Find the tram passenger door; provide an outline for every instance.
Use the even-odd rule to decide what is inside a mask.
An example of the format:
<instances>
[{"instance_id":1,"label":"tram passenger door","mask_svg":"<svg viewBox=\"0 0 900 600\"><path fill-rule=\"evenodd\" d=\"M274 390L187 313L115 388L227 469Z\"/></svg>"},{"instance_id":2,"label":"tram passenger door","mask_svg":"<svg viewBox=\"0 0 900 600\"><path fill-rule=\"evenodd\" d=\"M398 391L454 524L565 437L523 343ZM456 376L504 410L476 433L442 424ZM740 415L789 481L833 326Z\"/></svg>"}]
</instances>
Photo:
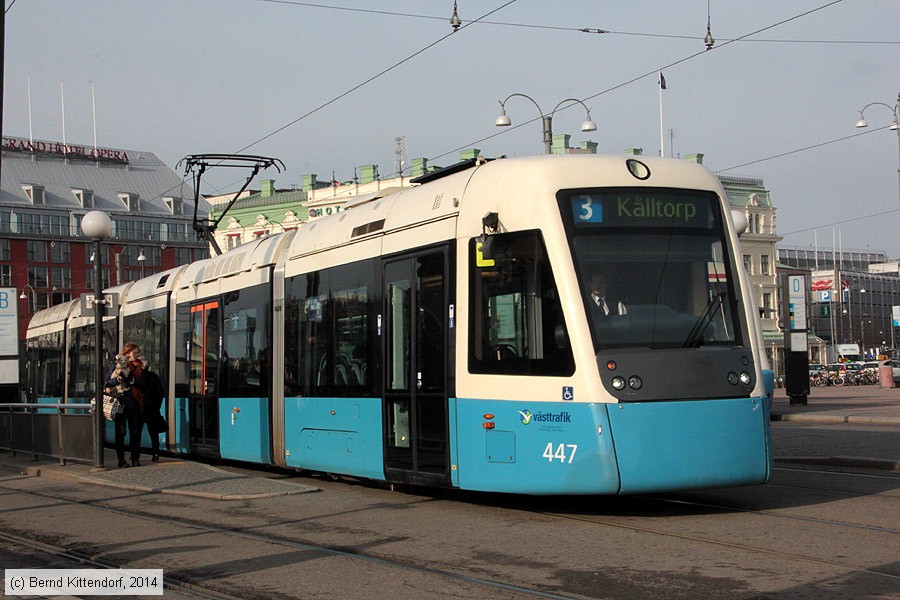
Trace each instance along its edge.
<instances>
[{"instance_id":1,"label":"tram passenger door","mask_svg":"<svg viewBox=\"0 0 900 600\"><path fill-rule=\"evenodd\" d=\"M448 311L446 256L442 251L385 263L384 269L384 298L383 335L385 352L384 369L385 376L384 397L385 472L388 480L420 484L438 485L449 484L448 390L448 338L447 333Z\"/></svg>"},{"instance_id":2,"label":"tram passenger door","mask_svg":"<svg viewBox=\"0 0 900 600\"><path fill-rule=\"evenodd\" d=\"M191 339L188 419L190 436L190 452L208 456L219 456L218 376L220 349L220 307L218 301L208 301L191 307L190 318Z\"/></svg>"}]
</instances>

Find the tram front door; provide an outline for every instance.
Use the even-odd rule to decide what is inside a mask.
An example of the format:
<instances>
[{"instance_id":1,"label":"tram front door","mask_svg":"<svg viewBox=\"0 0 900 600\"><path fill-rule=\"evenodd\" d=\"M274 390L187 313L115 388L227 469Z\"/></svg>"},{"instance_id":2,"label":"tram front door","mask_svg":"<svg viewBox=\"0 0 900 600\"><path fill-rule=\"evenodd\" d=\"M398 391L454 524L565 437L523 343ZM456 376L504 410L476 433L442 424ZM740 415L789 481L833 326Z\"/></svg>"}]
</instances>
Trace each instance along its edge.
<instances>
[{"instance_id":1,"label":"tram front door","mask_svg":"<svg viewBox=\"0 0 900 600\"><path fill-rule=\"evenodd\" d=\"M190 452L207 456L219 457L218 375L221 338L219 301L207 301L190 307L190 335L191 342L189 359L190 369L188 408L188 418L190 437Z\"/></svg>"},{"instance_id":2,"label":"tram front door","mask_svg":"<svg viewBox=\"0 0 900 600\"><path fill-rule=\"evenodd\" d=\"M383 415L385 443L385 472L388 480L415 484L446 485L450 482L448 420L448 308L446 258L445 252L433 252L386 262L384 266L384 395Z\"/></svg>"}]
</instances>

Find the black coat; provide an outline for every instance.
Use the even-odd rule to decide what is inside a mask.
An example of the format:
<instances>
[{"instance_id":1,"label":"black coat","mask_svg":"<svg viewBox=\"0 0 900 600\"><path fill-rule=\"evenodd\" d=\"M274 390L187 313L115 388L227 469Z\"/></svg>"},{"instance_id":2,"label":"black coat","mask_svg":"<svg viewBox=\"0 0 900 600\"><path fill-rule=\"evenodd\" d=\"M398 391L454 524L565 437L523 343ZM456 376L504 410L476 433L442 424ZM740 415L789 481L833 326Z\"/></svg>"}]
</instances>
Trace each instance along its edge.
<instances>
[{"instance_id":1,"label":"black coat","mask_svg":"<svg viewBox=\"0 0 900 600\"><path fill-rule=\"evenodd\" d=\"M160 413L161 408L164 395L164 390L159 376L154 372L144 368L140 381L135 383L143 393L143 414L148 427L148 431L152 434L164 433L167 429L167 423Z\"/></svg>"}]
</instances>

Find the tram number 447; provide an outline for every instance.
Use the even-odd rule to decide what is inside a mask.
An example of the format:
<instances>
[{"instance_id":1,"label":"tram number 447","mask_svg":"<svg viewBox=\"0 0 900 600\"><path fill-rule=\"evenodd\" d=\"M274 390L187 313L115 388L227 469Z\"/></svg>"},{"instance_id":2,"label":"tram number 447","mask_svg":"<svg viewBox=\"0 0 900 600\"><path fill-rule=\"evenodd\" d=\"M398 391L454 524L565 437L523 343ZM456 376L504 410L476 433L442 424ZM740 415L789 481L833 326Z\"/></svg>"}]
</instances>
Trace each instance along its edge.
<instances>
[{"instance_id":1,"label":"tram number 447","mask_svg":"<svg viewBox=\"0 0 900 600\"><path fill-rule=\"evenodd\" d=\"M555 446L553 443L548 443L542 455L545 458L550 462L557 460L564 463L570 464L573 462L577 449L577 444L559 444Z\"/></svg>"}]
</instances>

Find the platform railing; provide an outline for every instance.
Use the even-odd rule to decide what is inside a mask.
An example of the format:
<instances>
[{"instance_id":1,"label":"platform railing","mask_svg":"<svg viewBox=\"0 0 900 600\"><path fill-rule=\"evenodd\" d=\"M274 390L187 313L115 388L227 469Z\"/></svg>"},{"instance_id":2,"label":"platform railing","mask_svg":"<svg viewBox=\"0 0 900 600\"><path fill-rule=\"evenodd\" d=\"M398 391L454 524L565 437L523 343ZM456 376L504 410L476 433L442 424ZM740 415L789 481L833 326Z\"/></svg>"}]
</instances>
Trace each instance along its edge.
<instances>
[{"instance_id":1,"label":"platform railing","mask_svg":"<svg viewBox=\"0 0 900 600\"><path fill-rule=\"evenodd\" d=\"M93 453L93 429L90 411L93 406L89 403L0 403L0 450L9 450L13 456L18 452L30 452L34 461L38 460L38 455L47 455L59 458L60 465L65 465L67 460L82 462L91 460Z\"/></svg>"}]
</instances>

